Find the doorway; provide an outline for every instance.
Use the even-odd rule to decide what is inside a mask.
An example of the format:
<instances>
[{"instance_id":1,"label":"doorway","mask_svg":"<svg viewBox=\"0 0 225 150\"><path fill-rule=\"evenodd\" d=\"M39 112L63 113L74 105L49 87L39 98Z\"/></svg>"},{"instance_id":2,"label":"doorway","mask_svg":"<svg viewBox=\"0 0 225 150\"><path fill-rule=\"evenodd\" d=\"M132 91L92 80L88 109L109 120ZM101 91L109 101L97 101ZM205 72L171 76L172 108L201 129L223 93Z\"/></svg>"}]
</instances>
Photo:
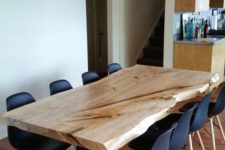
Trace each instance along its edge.
<instances>
[{"instance_id":1,"label":"doorway","mask_svg":"<svg viewBox=\"0 0 225 150\"><path fill-rule=\"evenodd\" d=\"M94 71L98 72L101 77L103 77L107 75L108 57L108 46L107 41L108 43L107 36L107 0L86 0L87 20L87 26L88 46L88 67L89 71Z\"/></svg>"}]
</instances>

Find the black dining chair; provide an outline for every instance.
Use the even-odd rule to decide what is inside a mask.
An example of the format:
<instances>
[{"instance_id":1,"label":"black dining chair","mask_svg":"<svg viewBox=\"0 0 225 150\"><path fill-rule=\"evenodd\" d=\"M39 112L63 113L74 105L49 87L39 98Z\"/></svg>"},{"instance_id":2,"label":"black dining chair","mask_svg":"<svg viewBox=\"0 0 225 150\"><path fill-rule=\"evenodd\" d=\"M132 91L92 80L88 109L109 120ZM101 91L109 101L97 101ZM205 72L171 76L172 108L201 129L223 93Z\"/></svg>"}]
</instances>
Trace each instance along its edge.
<instances>
[{"instance_id":1,"label":"black dining chair","mask_svg":"<svg viewBox=\"0 0 225 150\"><path fill-rule=\"evenodd\" d=\"M213 150L217 149L216 148L216 143L215 139L214 126L213 120L215 117L219 125L220 130L224 140L225 140L224 132L221 122L219 118L219 114L223 112L225 105L225 85L224 87L225 82L224 82L220 85L223 86L217 98L216 102L210 102L209 106L208 115L210 122L211 131L212 137Z\"/></svg>"},{"instance_id":2,"label":"black dining chair","mask_svg":"<svg viewBox=\"0 0 225 150\"><path fill-rule=\"evenodd\" d=\"M122 69L121 65L117 63L111 63L113 64L109 64L108 67L108 74L111 74L118 71Z\"/></svg>"},{"instance_id":3,"label":"black dining chair","mask_svg":"<svg viewBox=\"0 0 225 150\"><path fill-rule=\"evenodd\" d=\"M156 137L161 133L167 130L175 123L177 122L177 126L175 127L171 136L170 142L169 145L169 150L181 150L182 148L185 144L187 140L188 136L191 118L192 114L194 110L198 105L199 104L196 104L191 107L183 114L178 115L176 114L172 114L158 121L153 125L142 135L136 139L130 142L129 146L132 148L136 150L145 150L149 148L145 146L152 142L149 142L155 139L151 137Z\"/></svg>"},{"instance_id":4,"label":"black dining chair","mask_svg":"<svg viewBox=\"0 0 225 150\"><path fill-rule=\"evenodd\" d=\"M7 128L8 134L8 138L10 143L15 149L22 150L65 150L71 145L57 140L55 140L39 135L29 132L28 132L12 126L8 126ZM36 102L35 101L34 99L29 93L25 92L20 93L10 96L6 99L7 111L10 111L25 105Z\"/></svg>"},{"instance_id":5,"label":"black dining chair","mask_svg":"<svg viewBox=\"0 0 225 150\"><path fill-rule=\"evenodd\" d=\"M83 85L89 84L93 82L98 81L100 78L100 76L98 75L99 74L93 71L89 71L84 73L83 72L82 77Z\"/></svg>"},{"instance_id":6,"label":"black dining chair","mask_svg":"<svg viewBox=\"0 0 225 150\"><path fill-rule=\"evenodd\" d=\"M73 88L71 84L66 80L62 79L63 80L58 80L50 83L50 94L53 95L64 91L69 90Z\"/></svg>"},{"instance_id":7,"label":"black dining chair","mask_svg":"<svg viewBox=\"0 0 225 150\"><path fill-rule=\"evenodd\" d=\"M154 150L169 150L170 144L171 135L173 131L177 124L174 124L171 128L166 131L159 136L154 143L151 149Z\"/></svg>"},{"instance_id":8,"label":"black dining chair","mask_svg":"<svg viewBox=\"0 0 225 150\"><path fill-rule=\"evenodd\" d=\"M168 126L169 126L175 122L177 122L177 127L175 128L171 138L170 145L170 150L181 150L184 146L185 145L188 138L190 126L191 118L194 111L197 108L198 104L195 104L187 110L184 114L172 114L165 118L157 122L156 125L159 129L168 128Z\"/></svg>"},{"instance_id":9,"label":"black dining chair","mask_svg":"<svg viewBox=\"0 0 225 150\"><path fill-rule=\"evenodd\" d=\"M205 148L199 131L204 125L208 118L208 113L209 101L210 103L212 93L210 92L204 96L200 102L196 102L198 103L198 107L197 107L195 112L193 113L190 126L189 135L189 144L191 149L193 149L192 140L192 134L197 133L198 138L200 142L201 148L204 150L205 150ZM180 109L180 111L184 112L188 105Z\"/></svg>"},{"instance_id":10,"label":"black dining chair","mask_svg":"<svg viewBox=\"0 0 225 150\"><path fill-rule=\"evenodd\" d=\"M143 134L129 143L129 147L135 150L144 150L148 149L155 150L169 150L169 147L171 135L173 131L177 124L173 124L172 127L167 130L163 131L161 129L161 131L156 128L153 126L152 126Z\"/></svg>"}]
</instances>

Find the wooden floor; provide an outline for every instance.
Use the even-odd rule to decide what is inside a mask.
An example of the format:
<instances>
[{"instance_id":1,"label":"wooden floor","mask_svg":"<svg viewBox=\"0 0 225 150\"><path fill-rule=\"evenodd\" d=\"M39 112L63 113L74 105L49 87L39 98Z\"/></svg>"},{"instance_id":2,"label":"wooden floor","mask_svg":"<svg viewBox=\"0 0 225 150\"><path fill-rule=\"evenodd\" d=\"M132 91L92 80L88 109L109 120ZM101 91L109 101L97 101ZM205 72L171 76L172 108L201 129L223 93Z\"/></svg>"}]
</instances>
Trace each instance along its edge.
<instances>
[{"instance_id":1,"label":"wooden floor","mask_svg":"<svg viewBox=\"0 0 225 150\"><path fill-rule=\"evenodd\" d=\"M205 124L204 129L201 130L200 133L202 137L204 144L206 148L206 150L212 150L211 137L209 125L209 122ZM225 150L225 143L222 138L220 131L215 126L215 130L216 142L217 150ZM10 145L7 139L8 138L4 138L6 139L0 140L0 150L15 150ZM194 150L201 150L201 148L198 141L197 137L195 137L194 144ZM221 121L224 128L225 130L225 110L220 116ZM125 146L120 150L131 150L126 146ZM186 150L189 150L188 144L187 142ZM71 147L67 150L75 150L73 149L75 148Z\"/></svg>"},{"instance_id":2,"label":"wooden floor","mask_svg":"<svg viewBox=\"0 0 225 150\"><path fill-rule=\"evenodd\" d=\"M3 138L0 142L0 149L3 150L14 150L10 145L8 142L8 140L6 137L4 140Z\"/></svg>"}]
</instances>

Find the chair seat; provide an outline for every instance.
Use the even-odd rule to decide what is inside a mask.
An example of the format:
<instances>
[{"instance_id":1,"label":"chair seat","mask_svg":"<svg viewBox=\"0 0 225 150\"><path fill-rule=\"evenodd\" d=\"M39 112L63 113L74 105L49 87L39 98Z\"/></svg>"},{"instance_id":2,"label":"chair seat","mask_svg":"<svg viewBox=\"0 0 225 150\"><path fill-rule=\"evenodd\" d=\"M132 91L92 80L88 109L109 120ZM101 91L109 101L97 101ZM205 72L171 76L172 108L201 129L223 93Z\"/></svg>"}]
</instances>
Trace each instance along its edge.
<instances>
[{"instance_id":1,"label":"chair seat","mask_svg":"<svg viewBox=\"0 0 225 150\"><path fill-rule=\"evenodd\" d=\"M164 129L164 130L166 129L173 124L173 123L178 122L178 121L182 115L183 114L172 114L163 119L157 122L156 122L155 126L156 126L160 129ZM193 114L190 121L190 123L191 125L194 119L195 115L195 114ZM190 127L190 132L192 132L191 128ZM192 106L194 106L193 104ZM190 106L189 108L191 108Z\"/></svg>"},{"instance_id":2,"label":"chair seat","mask_svg":"<svg viewBox=\"0 0 225 150\"><path fill-rule=\"evenodd\" d=\"M156 140L159 136L160 135L164 132L159 130L158 130L156 126L152 125L152 126L148 128L148 129L145 133L133 140L129 143L129 147L135 150L144 150L151 149L151 148Z\"/></svg>"},{"instance_id":3,"label":"chair seat","mask_svg":"<svg viewBox=\"0 0 225 150\"><path fill-rule=\"evenodd\" d=\"M178 122L178 121L182 115L183 114L172 114L163 119L157 122L156 123L155 125L160 129L164 129L164 130L166 129L176 122ZM191 121L190 119L190 123L191 125L194 119L195 115L196 114L192 114ZM190 127L190 132L192 132L191 128ZM194 106L193 104L192 107ZM189 108L191 108L190 106Z\"/></svg>"},{"instance_id":4,"label":"chair seat","mask_svg":"<svg viewBox=\"0 0 225 150\"><path fill-rule=\"evenodd\" d=\"M65 150L71 145L63 142L61 142L57 140L50 139L46 138L48 139L42 139L42 141L38 143L37 144L35 150ZM43 144L40 144L41 143ZM40 145L42 146L39 146Z\"/></svg>"},{"instance_id":5,"label":"chair seat","mask_svg":"<svg viewBox=\"0 0 225 150\"><path fill-rule=\"evenodd\" d=\"M156 122L155 125L157 127L161 130L166 130L170 127L176 122L179 122L177 121L181 118L182 114L170 114L170 115L164 118L163 119Z\"/></svg>"},{"instance_id":6,"label":"chair seat","mask_svg":"<svg viewBox=\"0 0 225 150\"><path fill-rule=\"evenodd\" d=\"M196 104L200 102L196 101L193 101L191 102L190 102L185 105L181 108L178 110L181 112L185 112L191 108Z\"/></svg>"},{"instance_id":7,"label":"chair seat","mask_svg":"<svg viewBox=\"0 0 225 150\"><path fill-rule=\"evenodd\" d=\"M57 140L52 139L42 136L36 134L21 130L17 128L13 127L7 127L11 129L7 132L15 133L16 134L17 132L17 136L10 136L9 139L10 141L13 140L14 142L12 142L11 143L14 145L12 146L20 150L31 150L29 149L36 150L64 150L66 149L71 145ZM19 141L21 141L19 140L27 141L25 142L17 142L14 141Z\"/></svg>"},{"instance_id":8,"label":"chair seat","mask_svg":"<svg viewBox=\"0 0 225 150\"><path fill-rule=\"evenodd\" d=\"M81 147L77 146L76 149L77 150L88 150L88 149Z\"/></svg>"},{"instance_id":9,"label":"chair seat","mask_svg":"<svg viewBox=\"0 0 225 150\"><path fill-rule=\"evenodd\" d=\"M55 140L43 137L36 140L35 141L31 139L30 141L29 139L29 143L25 143L27 144L23 147L23 145L20 145L18 149L21 150L31 150L29 149L36 150L66 150L69 146L70 148L70 144L69 144Z\"/></svg>"}]
</instances>

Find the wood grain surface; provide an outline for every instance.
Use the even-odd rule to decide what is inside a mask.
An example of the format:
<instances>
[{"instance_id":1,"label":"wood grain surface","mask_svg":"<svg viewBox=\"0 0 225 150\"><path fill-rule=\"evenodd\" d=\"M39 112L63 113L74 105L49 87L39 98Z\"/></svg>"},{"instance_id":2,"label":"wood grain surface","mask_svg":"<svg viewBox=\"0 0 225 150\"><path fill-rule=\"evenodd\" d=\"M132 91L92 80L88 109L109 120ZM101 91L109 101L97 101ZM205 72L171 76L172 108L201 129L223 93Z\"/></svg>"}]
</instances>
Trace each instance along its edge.
<instances>
[{"instance_id":1,"label":"wood grain surface","mask_svg":"<svg viewBox=\"0 0 225 150\"><path fill-rule=\"evenodd\" d=\"M225 57L225 49L224 51L225 42L222 42L217 44L211 45L204 45L206 44L198 45L182 43L174 43L174 55L173 66L174 68L183 69L194 70L205 71L214 73L218 73L220 80L215 86L216 86L223 81L224 77Z\"/></svg>"},{"instance_id":2,"label":"wood grain surface","mask_svg":"<svg viewBox=\"0 0 225 150\"><path fill-rule=\"evenodd\" d=\"M73 144L77 144L91 150L114 150L118 149L147 130L150 125L169 114L169 110L178 102L192 98L204 91L217 80L217 76L211 73L205 72L170 69L140 65L124 69L94 83L54 95L25 106L6 113L0 116L0 122L9 125L15 126L22 129Z\"/></svg>"}]
</instances>

